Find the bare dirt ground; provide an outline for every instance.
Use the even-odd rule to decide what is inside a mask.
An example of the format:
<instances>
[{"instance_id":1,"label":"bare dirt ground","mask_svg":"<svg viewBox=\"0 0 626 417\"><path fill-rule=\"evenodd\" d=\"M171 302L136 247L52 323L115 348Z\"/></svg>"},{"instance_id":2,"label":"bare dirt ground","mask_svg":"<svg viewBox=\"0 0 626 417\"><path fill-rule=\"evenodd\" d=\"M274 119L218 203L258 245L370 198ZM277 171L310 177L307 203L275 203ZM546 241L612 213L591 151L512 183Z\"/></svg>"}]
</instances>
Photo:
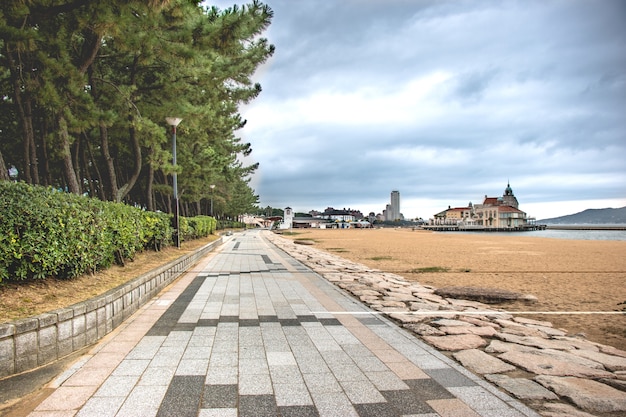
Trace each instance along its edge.
<instances>
[{"instance_id":1,"label":"bare dirt ground","mask_svg":"<svg viewBox=\"0 0 626 417\"><path fill-rule=\"evenodd\" d=\"M173 247L163 248L160 252L148 251L136 255L134 261L127 261L124 267L114 266L109 269L67 280L50 279L37 281L15 283L11 282L0 282L0 323L11 321L16 319L25 318L68 306L104 293L109 290L123 284L144 273L156 268L190 252L220 237L213 235L206 238L182 243L180 249Z\"/></svg>"},{"instance_id":2,"label":"bare dirt ground","mask_svg":"<svg viewBox=\"0 0 626 417\"><path fill-rule=\"evenodd\" d=\"M568 240L532 237L477 234L434 233L426 231L406 229L299 229L287 238L314 240L314 247L371 267L400 275L411 281L438 288L449 286L476 286L504 289L533 295L539 298L536 304L510 303L493 306L511 311L541 312L564 312L557 315L517 314L531 318L548 321L572 334L584 333L588 339L626 350L626 241ZM594 314L567 314L567 312L607 312L624 311L622 315Z\"/></svg>"}]
</instances>

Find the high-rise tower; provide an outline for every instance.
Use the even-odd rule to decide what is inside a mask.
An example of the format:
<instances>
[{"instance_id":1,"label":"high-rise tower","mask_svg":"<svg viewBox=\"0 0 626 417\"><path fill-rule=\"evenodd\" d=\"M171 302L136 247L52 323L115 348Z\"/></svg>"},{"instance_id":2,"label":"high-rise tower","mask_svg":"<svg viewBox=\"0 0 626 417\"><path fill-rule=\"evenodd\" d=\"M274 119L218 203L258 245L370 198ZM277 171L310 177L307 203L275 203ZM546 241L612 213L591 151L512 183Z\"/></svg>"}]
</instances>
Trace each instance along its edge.
<instances>
[{"instance_id":1,"label":"high-rise tower","mask_svg":"<svg viewBox=\"0 0 626 417\"><path fill-rule=\"evenodd\" d=\"M395 190L391 192L390 203L391 208L390 219L392 221L401 219L400 218L400 195L399 191Z\"/></svg>"}]
</instances>

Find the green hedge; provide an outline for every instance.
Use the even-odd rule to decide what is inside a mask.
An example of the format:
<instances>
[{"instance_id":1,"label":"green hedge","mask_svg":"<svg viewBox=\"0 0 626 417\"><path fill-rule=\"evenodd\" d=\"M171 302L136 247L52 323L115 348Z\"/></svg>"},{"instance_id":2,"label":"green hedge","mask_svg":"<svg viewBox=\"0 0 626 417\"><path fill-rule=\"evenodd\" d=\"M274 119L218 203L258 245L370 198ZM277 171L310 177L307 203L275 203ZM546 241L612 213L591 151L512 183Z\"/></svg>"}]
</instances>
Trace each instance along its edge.
<instances>
[{"instance_id":1,"label":"green hedge","mask_svg":"<svg viewBox=\"0 0 626 417\"><path fill-rule=\"evenodd\" d=\"M159 250L161 246L172 244L172 217L164 213L149 212L123 204L107 202L57 191L51 188L35 187L22 183L0 181L0 280L14 280L43 279L48 277L69 278L88 272L109 267L114 263L123 264L125 260L132 259L136 253L145 249ZM215 228L215 219L208 217L187 219L181 218L181 239L187 239L208 236Z\"/></svg>"}]
</instances>

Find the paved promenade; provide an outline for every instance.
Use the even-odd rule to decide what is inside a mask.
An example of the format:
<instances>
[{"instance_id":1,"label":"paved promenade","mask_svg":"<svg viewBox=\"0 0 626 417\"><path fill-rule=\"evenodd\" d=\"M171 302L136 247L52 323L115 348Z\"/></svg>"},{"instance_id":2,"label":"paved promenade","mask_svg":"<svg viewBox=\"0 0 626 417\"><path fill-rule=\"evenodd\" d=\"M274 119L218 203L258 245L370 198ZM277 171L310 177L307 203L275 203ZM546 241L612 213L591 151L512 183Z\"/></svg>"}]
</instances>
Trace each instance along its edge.
<instances>
[{"instance_id":1,"label":"paved promenade","mask_svg":"<svg viewBox=\"0 0 626 417\"><path fill-rule=\"evenodd\" d=\"M47 388L50 394L35 407L30 416L202 416L334 416L469 416L538 416L533 411L479 379L415 337L366 307L265 240L256 229L225 238L224 244L93 348Z\"/></svg>"}]
</instances>

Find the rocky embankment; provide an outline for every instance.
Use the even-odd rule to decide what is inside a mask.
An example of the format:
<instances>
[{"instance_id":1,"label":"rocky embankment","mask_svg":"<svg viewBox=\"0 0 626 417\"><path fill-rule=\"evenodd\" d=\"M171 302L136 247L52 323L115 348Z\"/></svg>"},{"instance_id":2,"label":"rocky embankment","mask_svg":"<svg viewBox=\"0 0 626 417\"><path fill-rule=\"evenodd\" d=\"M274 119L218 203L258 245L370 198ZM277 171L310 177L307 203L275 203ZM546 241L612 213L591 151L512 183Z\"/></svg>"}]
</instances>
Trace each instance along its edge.
<instances>
[{"instance_id":1,"label":"rocky embankment","mask_svg":"<svg viewBox=\"0 0 626 417\"><path fill-rule=\"evenodd\" d=\"M438 295L436 289L406 280L398 275L375 270L305 245L300 245L271 232L267 236L279 247L336 285L348 291L375 310L386 314L436 348L449 354L465 367L486 379L547 417L626 416L626 351L589 341L580 335L570 335L564 330L554 328L550 322L517 317L480 302L452 297L448 294Z\"/></svg>"}]
</instances>

